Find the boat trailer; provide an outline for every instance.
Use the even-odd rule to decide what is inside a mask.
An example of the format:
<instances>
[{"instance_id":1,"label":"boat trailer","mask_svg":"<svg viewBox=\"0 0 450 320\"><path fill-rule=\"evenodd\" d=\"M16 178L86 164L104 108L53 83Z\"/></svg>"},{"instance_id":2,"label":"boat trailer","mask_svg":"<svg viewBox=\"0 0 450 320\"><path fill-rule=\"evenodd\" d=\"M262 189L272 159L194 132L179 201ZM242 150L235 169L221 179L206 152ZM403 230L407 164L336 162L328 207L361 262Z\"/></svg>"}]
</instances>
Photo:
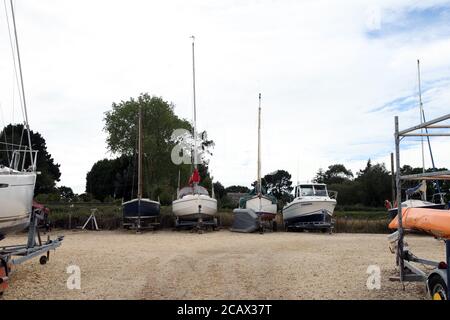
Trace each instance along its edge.
<instances>
[{"instance_id":1,"label":"boat trailer","mask_svg":"<svg viewBox=\"0 0 450 320\"><path fill-rule=\"evenodd\" d=\"M395 118L395 136L396 158L396 174L395 178L396 186L396 194L398 206L398 230L388 237L390 244L391 252L396 254L396 263L399 268L399 276L389 278L393 281L408 282L425 282L427 290L433 300L450 300L450 239L440 239L445 241L446 251L446 261L438 262L428 260L416 257L410 250L407 244L404 240L405 235L405 231L403 227L402 208L402 198L401 189L402 181L415 180L424 181L450 180L450 171L437 171L426 173L404 176L401 175L400 168L400 143L403 138L408 137L427 137L450 136L450 133L442 132L435 132L429 133L434 129L450 129L450 125L441 123L450 119L450 114L448 114L430 121L424 122L419 125L400 131L399 128L399 120L397 116ZM427 265L433 267L432 271L427 273L420 269L415 264Z\"/></svg>"},{"instance_id":2,"label":"boat trailer","mask_svg":"<svg viewBox=\"0 0 450 320\"><path fill-rule=\"evenodd\" d=\"M286 226L286 231L293 230L303 231L304 230L320 230L323 232L327 232L327 230L329 234L332 234L334 229L335 224L335 220L333 219L329 222L323 221L303 222L299 222L292 224Z\"/></svg>"},{"instance_id":3,"label":"boat trailer","mask_svg":"<svg viewBox=\"0 0 450 320\"><path fill-rule=\"evenodd\" d=\"M14 270L13 267L25 262L36 257L40 256L39 261L41 265L45 265L49 261L50 255L50 251L55 249L61 245L64 237L60 236L53 240L48 236L45 242L42 241L38 226L38 222L45 219L43 213L38 209L32 211L30 218L30 222L29 226L27 244L22 245L0 246L0 295L1 297L8 286L8 281Z\"/></svg>"},{"instance_id":4,"label":"boat trailer","mask_svg":"<svg viewBox=\"0 0 450 320\"><path fill-rule=\"evenodd\" d=\"M175 230L191 230L191 232L197 231L197 233L201 234L205 231L210 228L214 231L219 230L219 223L217 217L214 217L210 219L205 220L202 215L201 208L201 205L198 206L198 219L181 219L178 216L175 221Z\"/></svg>"}]
</instances>

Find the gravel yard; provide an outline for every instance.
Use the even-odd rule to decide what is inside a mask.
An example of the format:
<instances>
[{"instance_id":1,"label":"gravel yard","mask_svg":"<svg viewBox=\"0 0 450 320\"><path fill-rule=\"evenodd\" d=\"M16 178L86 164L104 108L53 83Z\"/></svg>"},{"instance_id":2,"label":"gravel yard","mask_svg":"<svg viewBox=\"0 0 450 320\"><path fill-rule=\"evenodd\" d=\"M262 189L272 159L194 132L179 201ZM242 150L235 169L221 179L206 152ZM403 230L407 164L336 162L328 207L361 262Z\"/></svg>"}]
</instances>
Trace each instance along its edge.
<instances>
[{"instance_id":1,"label":"gravel yard","mask_svg":"<svg viewBox=\"0 0 450 320\"><path fill-rule=\"evenodd\" d=\"M293 233L239 234L223 230L200 235L187 232L158 231L139 234L122 231L66 231L56 232L66 236L62 246L52 253L49 263L41 267L37 258L17 267L10 281L10 286L4 295L4 299L427 299L424 284L407 284L404 292L400 283L389 281L389 277L397 274L395 270L395 257L389 251L385 235ZM445 251L443 243L426 236L408 236L407 241L415 254L425 258L443 260ZM378 265L381 269L381 290L368 290L366 284L368 276L366 272L369 265ZM81 290L68 290L65 284L69 276L65 269L71 265L78 265L81 271ZM7 237L0 245L25 242L25 235Z\"/></svg>"}]
</instances>

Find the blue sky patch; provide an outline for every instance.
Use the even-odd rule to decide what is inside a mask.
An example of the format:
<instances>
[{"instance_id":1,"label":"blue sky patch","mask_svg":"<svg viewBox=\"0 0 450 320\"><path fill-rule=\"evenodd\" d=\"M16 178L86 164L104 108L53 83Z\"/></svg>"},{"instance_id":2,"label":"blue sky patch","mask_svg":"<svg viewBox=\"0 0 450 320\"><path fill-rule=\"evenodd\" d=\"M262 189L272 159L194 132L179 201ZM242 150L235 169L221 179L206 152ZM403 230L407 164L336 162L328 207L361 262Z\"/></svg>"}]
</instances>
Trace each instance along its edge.
<instances>
[{"instance_id":1,"label":"blue sky patch","mask_svg":"<svg viewBox=\"0 0 450 320\"><path fill-rule=\"evenodd\" d=\"M410 8L399 11L385 10L381 12L379 28L370 29L366 31L366 35L370 38L375 39L404 34L416 33L433 28L437 28L436 33L427 36L446 36L450 35L450 1L448 4L429 7L427 8Z\"/></svg>"}]
</instances>

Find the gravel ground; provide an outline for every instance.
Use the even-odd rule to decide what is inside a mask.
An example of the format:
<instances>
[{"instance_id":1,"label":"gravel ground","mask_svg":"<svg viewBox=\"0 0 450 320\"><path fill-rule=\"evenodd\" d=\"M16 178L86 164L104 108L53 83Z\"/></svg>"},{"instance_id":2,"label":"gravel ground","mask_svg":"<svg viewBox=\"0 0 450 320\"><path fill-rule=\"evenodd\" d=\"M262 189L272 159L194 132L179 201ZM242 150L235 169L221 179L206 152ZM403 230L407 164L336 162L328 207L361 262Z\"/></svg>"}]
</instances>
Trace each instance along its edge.
<instances>
[{"instance_id":1,"label":"gravel ground","mask_svg":"<svg viewBox=\"0 0 450 320\"><path fill-rule=\"evenodd\" d=\"M198 233L161 231L138 234L122 231L75 231L58 232L66 235L62 246L52 255L48 264L42 267L36 259L18 266L10 281L10 288L4 293L4 299L427 299L424 284L407 284L404 291L400 283L388 281L390 276L395 276L395 257L389 251L385 235L293 233L242 234L223 231L199 235ZM407 240L416 255L426 258L443 260L445 251L444 244L430 237L408 236ZM366 272L369 264L381 267L381 290L368 290L366 284L368 276ZM69 276L65 269L71 265L78 265L81 271L81 290L67 290L66 283ZM25 242L25 236L12 236L2 241L1 245Z\"/></svg>"}]
</instances>

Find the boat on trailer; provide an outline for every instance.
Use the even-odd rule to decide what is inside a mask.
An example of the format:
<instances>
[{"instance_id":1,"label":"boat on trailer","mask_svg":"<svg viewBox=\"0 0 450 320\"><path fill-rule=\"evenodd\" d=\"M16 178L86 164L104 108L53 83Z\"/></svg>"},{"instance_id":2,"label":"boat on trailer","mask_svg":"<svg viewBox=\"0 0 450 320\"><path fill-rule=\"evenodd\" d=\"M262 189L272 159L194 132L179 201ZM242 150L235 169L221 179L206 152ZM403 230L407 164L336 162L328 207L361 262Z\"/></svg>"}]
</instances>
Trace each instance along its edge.
<instances>
[{"instance_id":1,"label":"boat on trailer","mask_svg":"<svg viewBox=\"0 0 450 320\"><path fill-rule=\"evenodd\" d=\"M261 172L261 94L259 94L258 123L258 146L257 169L257 178L256 185L252 192L240 199L239 204L239 208L233 210L233 223L230 231L237 232L249 233L257 231L264 232L265 228L276 232L277 226L276 221L275 221L277 213L277 199L266 192L262 185Z\"/></svg>"},{"instance_id":2,"label":"boat on trailer","mask_svg":"<svg viewBox=\"0 0 450 320\"><path fill-rule=\"evenodd\" d=\"M193 151L193 159L194 165L192 174L189 180L188 186L177 190L177 197L172 204L172 210L176 218L176 228L197 228L200 233L204 227L211 226L215 230L218 226L216 215L217 211L217 201L214 197L214 188L212 185L212 195L210 196L208 191L203 187L199 185L200 181L200 175L198 169L198 162L197 127L196 93L195 80L195 51L194 36L192 36L193 87L194 104L193 117L193 136L194 140Z\"/></svg>"},{"instance_id":3,"label":"boat on trailer","mask_svg":"<svg viewBox=\"0 0 450 320\"><path fill-rule=\"evenodd\" d=\"M296 229L301 231L307 229L314 230L331 231L333 227L333 216L334 210L337 204L337 192L328 191L326 184L316 183L308 183L306 184L300 184L295 187L295 196L294 200L286 205L283 209L283 218L286 230Z\"/></svg>"},{"instance_id":4,"label":"boat on trailer","mask_svg":"<svg viewBox=\"0 0 450 320\"><path fill-rule=\"evenodd\" d=\"M197 184L191 184L193 185L182 188L178 193L178 197L173 203L173 212L179 221L192 221L196 222L201 218L203 221L214 220L217 210L217 200L209 196L209 192L203 187Z\"/></svg>"},{"instance_id":5,"label":"boat on trailer","mask_svg":"<svg viewBox=\"0 0 450 320\"><path fill-rule=\"evenodd\" d=\"M33 209L33 201L37 172L36 168L37 158L37 151L33 150L31 139L23 77L13 1L9 0L10 15L13 23L13 33L10 32L12 50L15 54L14 61L18 68L17 80L19 84L19 91L24 121L24 132L28 141L28 146L1 143L7 147L1 153L8 153L9 166L0 166L0 240L4 239L8 234L21 231L28 228L27 243L18 245L0 246L0 297L8 287L8 281L13 271L12 266L17 265L36 257L40 256L40 264L46 264L50 256L50 251L54 250L62 244L63 236L53 239L48 238L44 243L41 238L38 225L40 221L45 221L46 217L45 210L41 205ZM5 9L9 27L8 10L8 5L5 1Z\"/></svg>"},{"instance_id":6,"label":"boat on trailer","mask_svg":"<svg viewBox=\"0 0 450 320\"><path fill-rule=\"evenodd\" d=\"M19 168L0 167L0 240L4 238L7 234L17 232L23 230L28 227L30 220L30 216L32 212L32 207L36 177L36 173L34 170L24 171L24 172L17 170Z\"/></svg>"},{"instance_id":7,"label":"boat on trailer","mask_svg":"<svg viewBox=\"0 0 450 320\"><path fill-rule=\"evenodd\" d=\"M143 198L143 173L142 166L143 156L142 107L139 106L138 143L138 185L137 198L127 201L122 204L123 222L123 226L128 229L136 229L137 232L144 228L154 228L159 226L158 218L160 214L160 203L157 201L151 200L147 198Z\"/></svg>"}]
</instances>

